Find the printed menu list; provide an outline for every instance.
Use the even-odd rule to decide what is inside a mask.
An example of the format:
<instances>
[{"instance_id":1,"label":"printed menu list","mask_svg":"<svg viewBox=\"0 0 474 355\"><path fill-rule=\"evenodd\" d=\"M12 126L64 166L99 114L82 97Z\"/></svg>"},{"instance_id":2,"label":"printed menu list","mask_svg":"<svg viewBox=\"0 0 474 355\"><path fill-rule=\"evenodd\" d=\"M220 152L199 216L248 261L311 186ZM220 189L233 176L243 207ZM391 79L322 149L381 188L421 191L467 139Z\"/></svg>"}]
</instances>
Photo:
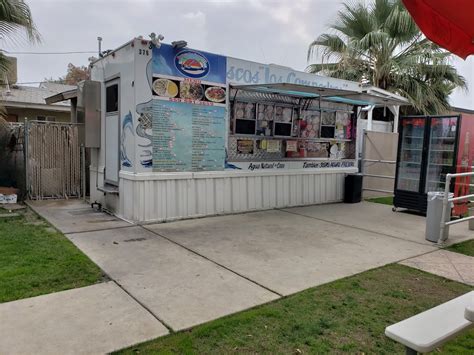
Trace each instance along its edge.
<instances>
[{"instance_id":1,"label":"printed menu list","mask_svg":"<svg viewBox=\"0 0 474 355\"><path fill-rule=\"evenodd\" d=\"M222 170L224 168L225 156L225 142L224 138L225 132L225 107L212 106L208 107L204 106L192 106L192 171Z\"/></svg>"},{"instance_id":2,"label":"printed menu list","mask_svg":"<svg viewBox=\"0 0 474 355\"><path fill-rule=\"evenodd\" d=\"M155 171L189 171L191 164L191 160L187 153L191 150L191 134L188 122L188 112L187 107L178 103L158 100L154 100L153 105L153 123L152 127L153 133L153 166Z\"/></svg>"},{"instance_id":3,"label":"printed menu list","mask_svg":"<svg viewBox=\"0 0 474 355\"><path fill-rule=\"evenodd\" d=\"M225 108L218 106L203 106L186 103L166 101L157 99L153 104L153 171L198 171L223 170L225 161Z\"/></svg>"}]
</instances>

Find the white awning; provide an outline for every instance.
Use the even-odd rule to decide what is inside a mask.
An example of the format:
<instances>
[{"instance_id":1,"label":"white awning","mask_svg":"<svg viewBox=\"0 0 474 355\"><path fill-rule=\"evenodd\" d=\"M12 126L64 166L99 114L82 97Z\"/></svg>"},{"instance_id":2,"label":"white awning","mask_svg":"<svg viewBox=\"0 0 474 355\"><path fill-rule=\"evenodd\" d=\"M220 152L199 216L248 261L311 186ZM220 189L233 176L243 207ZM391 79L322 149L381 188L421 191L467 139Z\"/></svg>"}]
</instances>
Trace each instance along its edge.
<instances>
[{"instance_id":1,"label":"white awning","mask_svg":"<svg viewBox=\"0 0 474 355\"><path fill-rule=\"evenodd\" d=\"M333 101L347 103L355 105L396 105L400 106L409 104L408 100L403 97L375 87L361 87L359 91L303 85L283 82L284 83L270 83L245 85L232 85L233 88L237 89L290 96L305 98L323 99L329 101Z\"/></svg>"},{"instance_id":2,"label":"white awning","mask_svg":"<svg viewBox=\"0 0 474 355\"><path fill-rule=\"evenodd\" d=\"M51 105L51 104L75 98L78 96L77 89L71 89L73 90L68 90L54 95L49 97L46 97L45 100L46 104Z\"/></svg>"}]
</instances>

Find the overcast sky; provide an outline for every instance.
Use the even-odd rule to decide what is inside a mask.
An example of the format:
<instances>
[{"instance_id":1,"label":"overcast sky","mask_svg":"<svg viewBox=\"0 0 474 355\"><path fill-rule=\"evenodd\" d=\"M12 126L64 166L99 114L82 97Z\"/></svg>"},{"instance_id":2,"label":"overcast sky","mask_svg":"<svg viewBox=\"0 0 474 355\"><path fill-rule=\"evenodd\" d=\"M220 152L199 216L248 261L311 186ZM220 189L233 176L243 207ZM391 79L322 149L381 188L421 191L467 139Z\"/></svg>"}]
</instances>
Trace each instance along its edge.
<instances>
[{"instance_id":1,"label":"overcast sky","mask_svg":"<svg viewBox=\"0 0 474 355\"><path fill-rule=\"evenodd\" d=\"M38 28L42 36L42 42L34 47L21 42L15 45L2 43L2 47L10 51L62 52L67 51L95 51L97 47L97 36L103 37L103 49L112 49L139 35L146 37L152 32L164 34L166 42L183 39L193 48L259 62L280 64L302 71L307 66L306 56L309 43L320 34L327 31L328 25L335 17L342 1L334 0L142 0L26 0L31 9ZM56 78L65 74L68 62L77 65L88 65L87 58L94 54L70 54L66 55L18 55L18 82L36 82L48 77ZM474 59L467 62L458 64L463 74L474 84ZM474 109L474 100L465 95L460 95L453 104Z\"/></svg>"}]
</instances>

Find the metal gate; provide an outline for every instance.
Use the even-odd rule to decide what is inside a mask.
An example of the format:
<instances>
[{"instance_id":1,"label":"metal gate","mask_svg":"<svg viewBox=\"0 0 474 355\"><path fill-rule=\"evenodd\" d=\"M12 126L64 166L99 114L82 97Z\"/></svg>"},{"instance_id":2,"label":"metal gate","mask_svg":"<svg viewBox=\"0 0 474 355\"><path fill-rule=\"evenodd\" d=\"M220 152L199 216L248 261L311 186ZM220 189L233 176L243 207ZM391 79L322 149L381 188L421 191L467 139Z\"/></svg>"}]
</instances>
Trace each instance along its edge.
<instances>
[{"instance_id":1,"label":"metal gate","mask_svg":"<svg viewBox=\"0 0 474 355\"><path fill-rule=\"evenodd\" d=\"M30 199L66 198L83 196L84 192L83 182L85 175L85 167L83 161L83 150L80 143L80 124L37 121L28 121L25 125L25 159L27 195Z\"/></svg>"},{"instance_id":2,"label":"metal gate","mask_svg":"<svg viewBox=\"0 0 474 355\"><path fill-rule=\"evenodd\" d=\"M363 149L361 163L361 171L364 177L363 187L364 197L371 197L383 195L392 195L394 190L394 185L396 166L398 139L398 134L394 133L370 131L364 131L363 138Z\"/></svg>"}]
</instances>

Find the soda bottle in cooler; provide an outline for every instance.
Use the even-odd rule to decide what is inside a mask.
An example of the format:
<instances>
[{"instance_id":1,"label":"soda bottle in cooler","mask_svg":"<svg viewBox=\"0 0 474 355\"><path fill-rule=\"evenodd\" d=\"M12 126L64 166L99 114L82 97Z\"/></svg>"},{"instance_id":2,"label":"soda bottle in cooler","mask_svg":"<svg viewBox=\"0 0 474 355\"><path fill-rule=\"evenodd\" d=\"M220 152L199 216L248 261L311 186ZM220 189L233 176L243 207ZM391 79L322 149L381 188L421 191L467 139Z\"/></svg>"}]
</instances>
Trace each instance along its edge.
<instances>
[{"instance_id":1,"label":"soda bottle in cooler","mask_svg":"<svg viewBox=\"0 0 474 355\"><path fill-rule=\"evenodd\" d=\"M459 168L457 170L458 173L463 173L470 172L471 170L469 159L470 139L470 132L466 132L465 137L463 151ZM461 196L469 194L469 190L470 176L465 176L463 177L457 177L455 185L455 196ZM460 204L466 204L467 207L468 200L460 201Z\"/></svg>"}]
</instances>

